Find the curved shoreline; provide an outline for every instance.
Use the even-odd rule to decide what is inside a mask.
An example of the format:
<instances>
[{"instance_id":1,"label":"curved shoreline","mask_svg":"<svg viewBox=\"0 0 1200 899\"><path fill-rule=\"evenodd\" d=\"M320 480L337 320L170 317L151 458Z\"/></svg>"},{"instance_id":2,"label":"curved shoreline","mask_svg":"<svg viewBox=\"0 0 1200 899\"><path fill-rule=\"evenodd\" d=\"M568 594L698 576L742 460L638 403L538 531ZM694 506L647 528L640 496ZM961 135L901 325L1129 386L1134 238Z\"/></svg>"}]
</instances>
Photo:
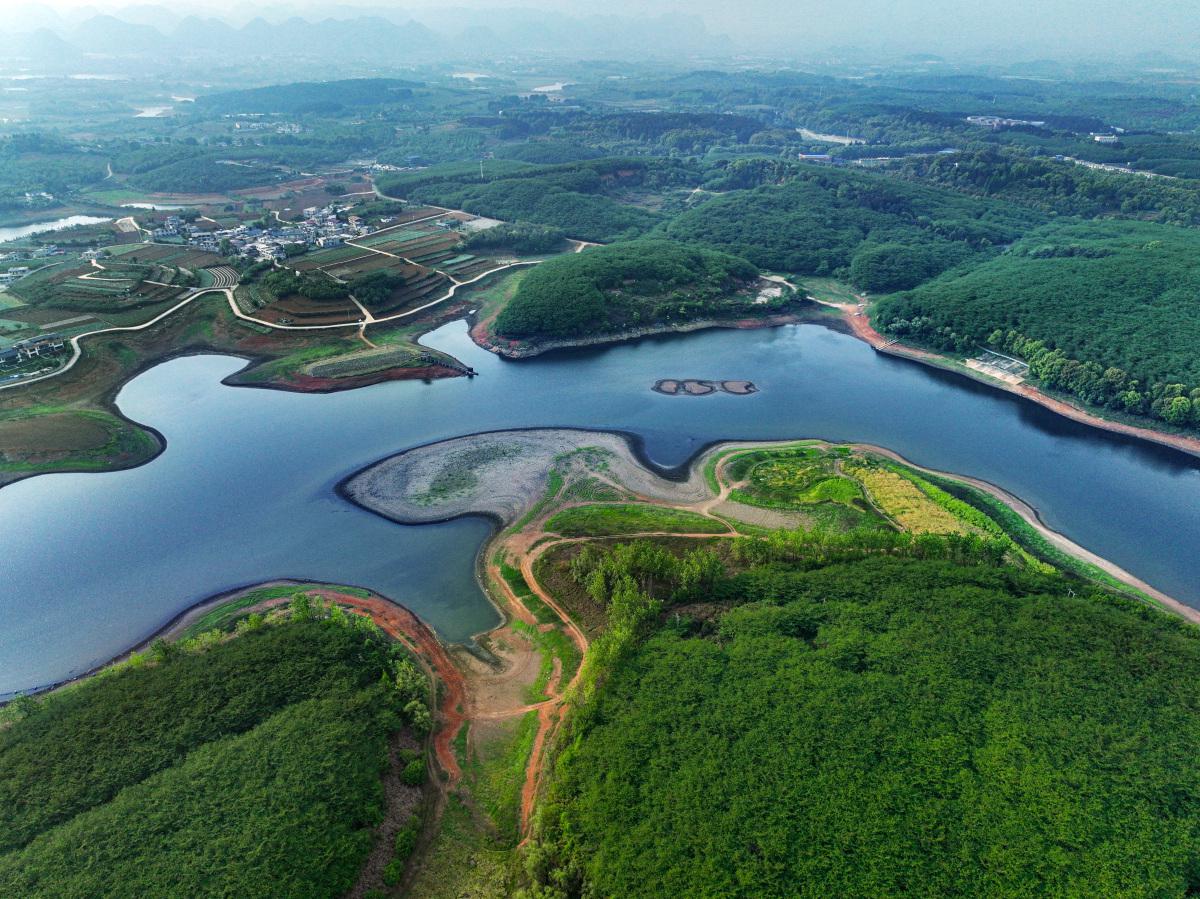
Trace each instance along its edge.
<instances>
[{"instance_id":1,"label":"curved shoreline","mask_svg":"<svg viewBox=\"0 0 1200 899\"><path fill-rule=\"evenodd\" d=\"M579 428L515 428L470 434L406 448L345 475L334 487L334 492L347 503L403 526L416 527L471 517L488 519L494 529L481 543L471 566L482 594L498 615L501 621L454 645L471 646L477 638L505 625L508 613L495 602L484 585L488 554L509 523L497 514L485 511L465 511L418 521L407 521L362 503L351 494L346 485L361 474L398 456L444 443L503 433L562 431L613 436L624 443L632 459L652 475L668 482L683 483L697 476L704 478L704 468L713 456L739 451L792 445L803 440L827 446L848 446L860 451L880 455L918 471L954 480L982 491L1008 506L1056 548L1100 570L1154 599L1162 611L1172 613L1190 622L1200 624L1200 610L1188 605L1149 584L1109 560L1094 553L1048 526L1034 506L999 486L982 479L922 466L885 447L866 443L832 441L822 437L804 437L787 440L759 441L718 440L700 447L687 461L669 468L658 465L647 457L641 435L625 431ZM372 588L353 584L336 585L283 577L236 586L207 596L185 607L120 652L86 670L50 683L2 694L0 705L16 696L45 693L82 680L151 646L157 639L175 637L205 613L249 591L274 586L295 586L299 589L333 589L340 586L362 590L419 618L415 613ZM440 643L435 631L426 626Z\"/></svg>"},{"instance_id":2,"label":"curved shoreline","mask_svg":"<svg viewBox=\"0 0 1200 899\"><path fill-rule=\"evenodd\" d=\"M703 479L704 469L711 457L734 451L786 446L802 441L810 441L826 446L844 446L889 458L914 470L960 482L984 492L1008 506L1055 548L1099 569L1124 584L1152 598L1163 609L1200 625L1200 611L1140 579L1115 563L1089 550L1046 524L1036 507L1001 487L983 479L922 466L885 447L867 443L832 441L822 437L801 437L788 440L753 441L719 440L702 446L684 463L667 470L648 459L638 435L623 431L576 428L514 428L480 432L428 443L406 449L374 462L344 477L335 487L339 496L358 507L404 526L418 526L475 516L488 518L498 528L481 546L481 553L485 553L497 537L511 523L495 512L465 510L442 516L406 520L398 515L360 501L347 486L351 481L404 455L451 442L463 442L495 435L518 433L530 434L560 432L610 435L623 441L633 460L651 474L669 482L684 483L698 476ZM537 502L537 496L527 497L526 511Z\"/></svg>"},{"instance_id":3,"label":"curved shoreline","mask_svg":"<svg viewBox=\"0 0 1200 899\"><path fill-rule=\"evenodd\" d=\"M841 305L825 303L828 308L841 310L842 320L850 334L871 346L877 353L914 362L964 377L972 381L1026 400L1070 420L1110 433L1141 440L1170 448L1200 459L1200 438L1174 434L1154 428L1128 424L1104 418L1074 403L1053 397L1028 382L1013 384L991 377L968 367L955 365L950 358L938 353L887 339L874 329L866 315Z\"/></svg>"},{"instance_id":4,"label":"curved shoreline","mask_svg":"<svg viewBox=\"0 0 1200 899\"><path fill-rule=\"evenodd\" d=\"M121 390L135 379L156 366L179 359L196 356L220 356L243 360L244 365L219 380L220 385L233 388L268 390L289 393L323 395L358 389L390 381L427 381L464 376L460 372L448 366L431 365L418 368L391 368L347 378L345 384L299 385L266 382L262 383L241 382L237 379L260 366L273 361L272 357L233 350L213 349L200 346L185 346L154 358L140 361L123 379L110 386L94 404L95 410L112 416L131 428L139 429L151 435L157 444L155 451L147 456L98 469L72 465L54 469L23 472L13 471L0 471L0 489L26 479L44 475L90 473L100 474L130 470L152 462L167 449L166 437L153 426L135 420L125 415L115 400Z\"/></svg>"},{"instance_id":5,"label":"curved shoreline","mask_svg":"<svg viewBox=\"0 0 1200 899\"><path fill-rule=\"evenodd\" d=\"M528 342L515 346L487 330L480 321L469 321L469 336L478 347L508 360L518 360L532 358L555 351L603 346L634 341L649 337L688 333L715 329L754 330L796 324L819 322L821 314L807 315L802 311L757 318L706 319L675 323L661 323L598 336Z\"/></svg>"},{"instance_id":6,"label":"curved shoreline","mask_svg":"<svg viewBox=\"0 0 1200 899\"><path fill-rule=\"evenodd\" d=\"M479 347L509 360L527 359L558 350L620 344L651 336L664 336L717 328L754 329L794 324L814 324L858 338L880 354L917 363L1017 397L1077 423L1129 439L1140 440L1200 459L1200 438L1193 438L1107 420L1074 405L1050 396L1029 385L1015 386L954 365L947 357L899 343L889 343L860 316L855 316L853 311L834 304L817 301L824 308L841 311L837 319L791 315L775 317L783 320L763 319L695 322L640 331L543 345L529 352L513 353L489 344L476 331L480 324L472 314L434 323L430 331L457 319L468 322L468 337ZM46 471L0 472L0 489L23 480L47 474L102 473L129 470L151 462L166 450L166 438L152 426L141 424L122 414L114 398L130 381L157 365L187 356L214 355L243 359L246 364L220 381L225 386L299 393L333 393L395 380L428 380L420 376L395 376L391 368L355 378L361 383L307 388L275 383L238 383L236 377L272 360L268 357L234 350L190 346L139 363L124 379L109 387L96 407L131 426L147 431L158 442L158 449L147 458L100 469L71 466ZM451 368L444 377L455 377L461 374Z\"/></svg>"},{"instance_id":7,"label":"curved shoreline","mask_svg":"<svg viewBox=\"0 0 1200 899\"><path fill-rule=\"evenodd\" d=\"M89 678L113 665L124 661L134 654L148 649L156 640L176 637L195 621L208 612L242 595L255 590L278 586L295 586L299 589L333 589L345 587L361 590L414 614L404 606L370 588L351 584L335 584L286 578L274 578L240 585L207 596L185 607L162 624L158 625L131 645L103 661L94 664L86 670L51 683L14 691L0 693L0 706L20 695L40 695Z\"/></svg>"}]
</instances>

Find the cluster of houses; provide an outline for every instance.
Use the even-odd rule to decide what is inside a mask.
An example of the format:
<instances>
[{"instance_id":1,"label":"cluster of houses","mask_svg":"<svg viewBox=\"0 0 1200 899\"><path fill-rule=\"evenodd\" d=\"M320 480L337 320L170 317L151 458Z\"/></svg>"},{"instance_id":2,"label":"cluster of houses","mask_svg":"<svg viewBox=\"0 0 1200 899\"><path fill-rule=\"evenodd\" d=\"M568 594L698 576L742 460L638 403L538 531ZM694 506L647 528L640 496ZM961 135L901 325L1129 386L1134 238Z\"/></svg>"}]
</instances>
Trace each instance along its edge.
<instances>
[{"instance_id":1,"label":"cluster of houses","mask_svg":"<svg viewBox=\"0 0 1200 899\"><path fill-rule=\"evenodd\" d=\"M16 342L9 347L0 350L0 367L16 366L36 358L46 358L56 356L66 352L67 346L67 340L63 335L56 333L47 333Z\"/></svg>"},{"instance_id":2,"label":"cluster of houses","mask_svg":"<svg viewBox=\"0 0 1200 899\"><path fill-rule=\"evenodd\" d=\"M66 251L55 244L46 244L27 249L14 250L7 252L0 252L0 264L29 259L33 259L64 255Z\"/></svg>"},{"instance_id":3,"label":"cluster of houses","mask_svg":"<svg viewBox=\"0 0 1200 899\"><path fill-rule=\"evenodd\" d=\"M1030 127L1041 128L1047 125L1045 121L1026 120L989 115L973 115L966 117L965 121L970 124L995 130L1020 127Z\"/></svg>"},{"instance_id":4,"label":"cluster of houses","mask_svg":"<svg viewBox=\"0 0 1200 899\"><path fill-rule=\"evenodd\" d=\"M153 240L182 239L191 246L211 252L235 255L251 259L284 259L287 255L287 248L302 245L311 249L341 246L345 240L359 237L370 230L359 216L351 215L344 220L339 217L339 208L331 204L323 208L311 207L304 210L304 218L296 222L278 221L276 225L266 228L245 224L229 229L205 231L174 217L169 217L161 227L150 234Z\"/></svg>"},{"instance_id":5,"label":"cluster of houses","mask_svg":"<svg viewBox=\"0 0 1200 899\"><path fill-rule=\"evenodd\" d=\"M19 280L29 274L30 270L28 266L14 266L5 271L0 273L0 286L7 286Z\"/></svg>"}]
</instances>

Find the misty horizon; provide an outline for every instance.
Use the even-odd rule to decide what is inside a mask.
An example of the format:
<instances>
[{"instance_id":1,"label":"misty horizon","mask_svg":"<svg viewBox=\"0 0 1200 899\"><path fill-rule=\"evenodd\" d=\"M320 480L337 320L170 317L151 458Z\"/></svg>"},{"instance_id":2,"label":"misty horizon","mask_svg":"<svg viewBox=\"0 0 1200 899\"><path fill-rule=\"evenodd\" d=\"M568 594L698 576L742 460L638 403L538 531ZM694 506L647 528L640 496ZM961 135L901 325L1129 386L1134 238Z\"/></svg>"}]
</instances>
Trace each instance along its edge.
<instances>
[{"instance_id":1,"label":"misty horizon","mask_svg":"<svg viewBox=\"0 0 1200 899\"><path fill-rule=\"evenodd\" d=\"M171 5L61 1L15 5L6 11L0 32L22 36L45 29L70 42L78 28L98 16L114 18L150 42L158 35L179 41L200 20L216 20L237 30L259 20L275 26L299 19L314 24L372 19L427 29L445 42L440 49L446 59L455 58L455 41L464 35L495 36L494 52L499 56L521 51L595 54L597 58L687 57L708 58L765 57L796 62L842 59L869 63L873 53L882 59L934 56L959 64L1025 63L1040 60L1102 64L1107 60L1156 59L1187 67L1200 61L1200 18L1181 1L1163 0L1134 5L1107 0L1087 3L1075 0L1012 4L989 0L965 0L951 12L930 0L854 0L834 6L807 1L785 5L757 0L737 4L736 10L711 0L646 4L617 0L600 11L578 0L550 3L545 0L469 0L447 7L348 0L329 2L231 4L217 0ZM484 58L489 50L472 40L460 56ZM649 33L639 41L639 26Z\"/></svg>"}]
</instances>

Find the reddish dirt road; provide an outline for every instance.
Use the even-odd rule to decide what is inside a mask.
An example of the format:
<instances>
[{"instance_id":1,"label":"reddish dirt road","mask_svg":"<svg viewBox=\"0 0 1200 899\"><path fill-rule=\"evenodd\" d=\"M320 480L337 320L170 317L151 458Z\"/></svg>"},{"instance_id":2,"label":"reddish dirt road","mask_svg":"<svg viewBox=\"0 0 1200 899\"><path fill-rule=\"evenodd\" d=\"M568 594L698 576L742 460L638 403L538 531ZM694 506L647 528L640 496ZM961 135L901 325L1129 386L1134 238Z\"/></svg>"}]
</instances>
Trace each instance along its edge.
<instances>
[{"instance_id":1,"label":"reddish dirt road","mask_svg":"<svg viewBox=\"0 0 1200 899\"><path fill-rule=\"evenodd\" d=\"M447 788L452 789L462 776L453 748L453 741L465 721L466 688L464 678L432 631L408 609L374 595L367 599L324 589L316 589L307 592L370 617L385 633L404 644L427 664L443 685L443 698L438 710L438 721L433 737L434 752L438 766L448 775Z\"/></svg>"}]
</instances>

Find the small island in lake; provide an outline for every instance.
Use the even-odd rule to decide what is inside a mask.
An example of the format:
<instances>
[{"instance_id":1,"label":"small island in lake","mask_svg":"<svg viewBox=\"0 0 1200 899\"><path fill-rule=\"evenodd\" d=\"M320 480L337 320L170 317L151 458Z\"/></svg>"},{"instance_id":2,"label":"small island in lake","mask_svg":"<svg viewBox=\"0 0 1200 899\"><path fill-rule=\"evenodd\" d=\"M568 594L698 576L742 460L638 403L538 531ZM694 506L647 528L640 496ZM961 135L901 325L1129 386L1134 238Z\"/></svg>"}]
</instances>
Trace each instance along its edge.
<instances>
[{"instance_id":1,"label":"small island in lake","mask_svg":"<svg viewBox=\"0 0 1200 899\"><path fill-rule=\"evenodd\" d=\"M651 389L662 394L674 396L703 396L721 392L737 395L747 395L758 392L758 388L749 380L726 380L720 381L697 379L659 379Z\"/></svg>"}]
</instances>

